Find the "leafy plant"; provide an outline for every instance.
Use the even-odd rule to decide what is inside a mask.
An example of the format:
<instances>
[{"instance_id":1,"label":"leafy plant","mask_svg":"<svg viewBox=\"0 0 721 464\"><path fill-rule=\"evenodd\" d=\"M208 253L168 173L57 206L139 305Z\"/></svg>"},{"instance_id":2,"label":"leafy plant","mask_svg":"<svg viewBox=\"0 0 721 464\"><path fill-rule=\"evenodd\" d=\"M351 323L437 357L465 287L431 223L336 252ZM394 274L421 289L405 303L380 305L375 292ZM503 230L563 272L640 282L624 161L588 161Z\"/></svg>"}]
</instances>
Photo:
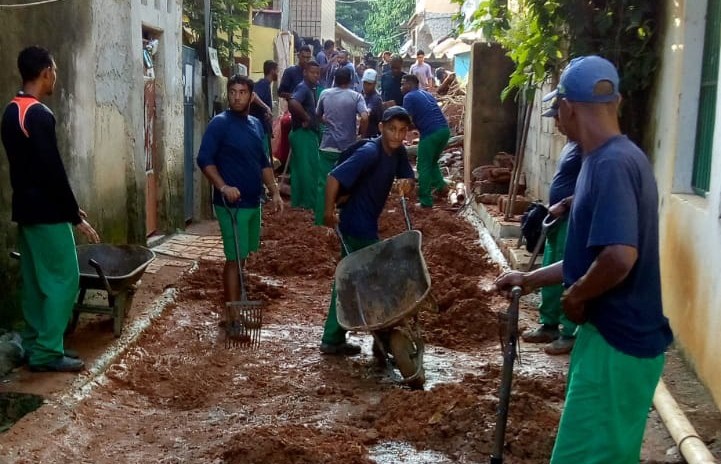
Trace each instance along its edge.
<instances>
[{"instance_id":1,"label":"leafy plant","mask_svg":"<svg viewBox=\"0 0 721 464\"><path fill-rule=\"evenodd\" d=\"M621 75L621 92L626 102L622 115L624 129L639 140L648 91L659 61L655 47L657 18L660 10L654 3L643 0L588 0L581 2L573 1L517 0L518 10L508 11L507 0L482 0L475 12L466 21L465 29L481 30L487 39L504 45L516 66L502 95L505 100L514 90L534 89L550 78L557 78L562 67L573 57L597 53L615 63ZM459 3L463 0L452 0Z\"/></svg>"},{"instance_id":2,"label":"leafy plant","mask_svg":"<svg viewBox=\"0 0 721 464\"><path fill-rule=\"evenodd\" d=\"M251 51L247 32L250 26L250 16L252 9L263 8L268 4L268 0L211 0L211 18L212 44L218 51L221 69L228 69L233 62L232 56L237 52L246 55ZM205 61L205 27L204 0L183 0L183 25L192 32L184 36L184 44L196 49L201 60Z\"/></svg>"},{"instance_id":3,"label":"leafy plant","mask_svg":"<svg viewBox=\"0 0 721 464\"><path fill-rule=\"evenodd\" d=\"M336 20L357 35L366 39L366 24L367 23L371 8L369 1L354 1L353 3L347 3L344 1L336 1Z\"/></svg>"},{"instance_id":4,"label":"leafy plant","mask_svg":"<svg viewBox=\"0 0 721 464\"><path fill-rule=\"evenodd\" d=\"M376 0L371 3L371 7L366 26L366 35L365 39L372 43L374 53L378 54L385 50L395 51L399 49L406 34L399 26L408 21L413 14L415 7L415 0Z\"/></svg>"}]
</instances>

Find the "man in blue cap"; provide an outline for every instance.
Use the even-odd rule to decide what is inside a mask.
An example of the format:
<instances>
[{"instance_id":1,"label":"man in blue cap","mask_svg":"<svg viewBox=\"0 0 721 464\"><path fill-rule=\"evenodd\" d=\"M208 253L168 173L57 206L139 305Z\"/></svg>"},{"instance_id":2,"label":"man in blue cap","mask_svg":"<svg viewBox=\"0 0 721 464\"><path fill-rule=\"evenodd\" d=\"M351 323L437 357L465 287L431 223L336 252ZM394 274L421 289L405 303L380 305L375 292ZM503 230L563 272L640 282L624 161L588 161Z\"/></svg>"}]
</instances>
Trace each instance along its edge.
<instances>
[{"instance_id":1,"label":"man in blue cap","mask_svg":"<svg viewBox=\"0 0 721 464\"><path fill-rule=\"evenodd\" d=\"M629 464L638 462L649 407L664 365L664 352L672 340L672 333L662 309L660 278L658 225L658 194L652 168L645 154L620 131L617 113L620 96L618 91L619 77L613 64L597 55L573 59L561 76L559 86L553 93L559 100L559 119L569 138L578 142L583 152L583 161L575 189L563 261L529 273L506 272L496 280L497 289L506 290L518 284L527 292L535 288L562 282L566 289L562 298L563 309L569 319L579 325L576 342L571 355L565 404L551 460L551 464L572 463L606 463Z\"/></svg>"},{"instance_id":2,"label":"man in blue cap","mask_svg":"<svg viewBox=\"0 0 721 464\"><path fill-rule=\"evenodd\" d=\"M413 186L414 174L409 162L403 142L411 124L411 117L403 107L393 106L384 111L380 126L381 136L362 145L330 172L326 181L324 224L332 228L338 225L350 252L356 251L379 241L378 222L395 179L398 179L398 188L402 195L409 194ZM360 347L346 342L346 331L339 325L336 314L336 293L333 285L328 316L325 323L320 352L330 355L355 355L361 352ZM336 216L336 205L340 207L339 220ZM341 257L346 256L343 249Z\"/></svg>"},{"instance_id":3,"label":"man in blue cap","mask_svg":"<svg viewBox=\"0 0 721 464\"><path fill-rule=\"evenodd\" d=\"M568 216L578 175L581 167L582 159L581 148L575 141L569 140L564 146L559 154L558 165L549 189L549 214L554 217L554 224L547 232L543 256L543 266L548 266L563 259L568 226ZM529 343L546 343L544 350L548 355L559 355L569 353L574 345L576 325L566 317L561 308L561 297L564 290L561 284L541 287L541 301L539 308L541 326L522 333L522 339ZM558 130L565 135L565 131L558 117L558 98L552 98L552 106L542 113L543 117L554 117Z\"/></svg>"}]
</instances>

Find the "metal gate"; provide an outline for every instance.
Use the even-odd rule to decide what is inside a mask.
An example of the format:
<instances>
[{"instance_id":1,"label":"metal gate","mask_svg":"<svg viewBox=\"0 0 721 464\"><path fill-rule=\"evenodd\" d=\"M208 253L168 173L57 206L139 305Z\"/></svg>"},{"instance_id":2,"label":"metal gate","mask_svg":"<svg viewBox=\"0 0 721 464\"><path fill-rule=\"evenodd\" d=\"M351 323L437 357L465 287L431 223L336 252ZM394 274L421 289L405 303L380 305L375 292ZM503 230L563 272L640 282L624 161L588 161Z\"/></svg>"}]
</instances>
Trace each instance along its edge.
<instances>
[{"instance_id":1,"label":"metal gate","mask_svg":"<svg viewBox=\"0 0 721 464\"><path fill-rule=\"evenodd\" d=\"M184 98L184 217L186 222L191 221L193 216L194 194L194 175L195 171L194 154L194 86L195 63L197 59L197 54L195 50L189 47L183 46L183 76Z\"/></svg>"},{"instance_id":2,"label":"metal gate","mask_svg":"<svg viewBox=\"0 0 721 464\"><path fill-rule=\"evenodd\" d=\"M144 77L144 142L145 162L146 184L146 235L150 236L157 230L158 224L158 194L156 166L157 160L155 134L156 100L156 87L154 78Z\"/></svg>"}]
</instances>

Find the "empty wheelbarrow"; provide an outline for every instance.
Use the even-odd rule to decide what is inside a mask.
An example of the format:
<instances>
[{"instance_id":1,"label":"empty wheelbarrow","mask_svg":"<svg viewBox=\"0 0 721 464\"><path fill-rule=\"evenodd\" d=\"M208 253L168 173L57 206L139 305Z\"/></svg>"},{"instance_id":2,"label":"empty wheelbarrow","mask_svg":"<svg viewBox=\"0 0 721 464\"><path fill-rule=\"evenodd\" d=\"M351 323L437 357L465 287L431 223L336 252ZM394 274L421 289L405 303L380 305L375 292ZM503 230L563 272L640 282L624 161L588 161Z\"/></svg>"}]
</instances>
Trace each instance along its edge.
<instances>
[{"instance_id":1,"label":"empty wheelbarrow","mask_svg":"<svg viewBox=\"0 0 721 464\"><path fill-rule=\"evenodd\" d=\"M76 328L81 312L111 315L113 319L114 336L120 337L123 327L124 319L131 306L137 283L143 274L146 268L155 257L154 252L142 246L135 245L86 244L76 246L80 273L79 293L67 331L72 332ZM108 306L84 303L87 290L103 290L107 292Z\"/></svg>"}]
</instances>

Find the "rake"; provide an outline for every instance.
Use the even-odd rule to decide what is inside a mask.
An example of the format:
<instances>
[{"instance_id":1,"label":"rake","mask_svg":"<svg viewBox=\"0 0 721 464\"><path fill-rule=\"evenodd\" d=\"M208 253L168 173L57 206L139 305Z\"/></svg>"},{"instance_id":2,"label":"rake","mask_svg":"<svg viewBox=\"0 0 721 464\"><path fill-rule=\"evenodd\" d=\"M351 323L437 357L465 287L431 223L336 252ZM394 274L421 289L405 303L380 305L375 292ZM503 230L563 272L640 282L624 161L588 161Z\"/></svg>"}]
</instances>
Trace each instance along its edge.
<instances>
[{"instance_id":1,"label":"rake","mask_svg":"<svg viewBox=\"0 0 721 464\"><path fill-rule=\"evenodd\" d=\"M241 255L238 241L237 208L231 209L227 204L223 195L223 202L226 210L231 218L232 228L241 295L239 301L226 302L225 309L226 324L225 329L226 334L225 347L229 348L246 347L252 349L259 347L262 322L262 302L248 300L243 273L243 267L241 263Z\"/></svg>"}]
</instances>

